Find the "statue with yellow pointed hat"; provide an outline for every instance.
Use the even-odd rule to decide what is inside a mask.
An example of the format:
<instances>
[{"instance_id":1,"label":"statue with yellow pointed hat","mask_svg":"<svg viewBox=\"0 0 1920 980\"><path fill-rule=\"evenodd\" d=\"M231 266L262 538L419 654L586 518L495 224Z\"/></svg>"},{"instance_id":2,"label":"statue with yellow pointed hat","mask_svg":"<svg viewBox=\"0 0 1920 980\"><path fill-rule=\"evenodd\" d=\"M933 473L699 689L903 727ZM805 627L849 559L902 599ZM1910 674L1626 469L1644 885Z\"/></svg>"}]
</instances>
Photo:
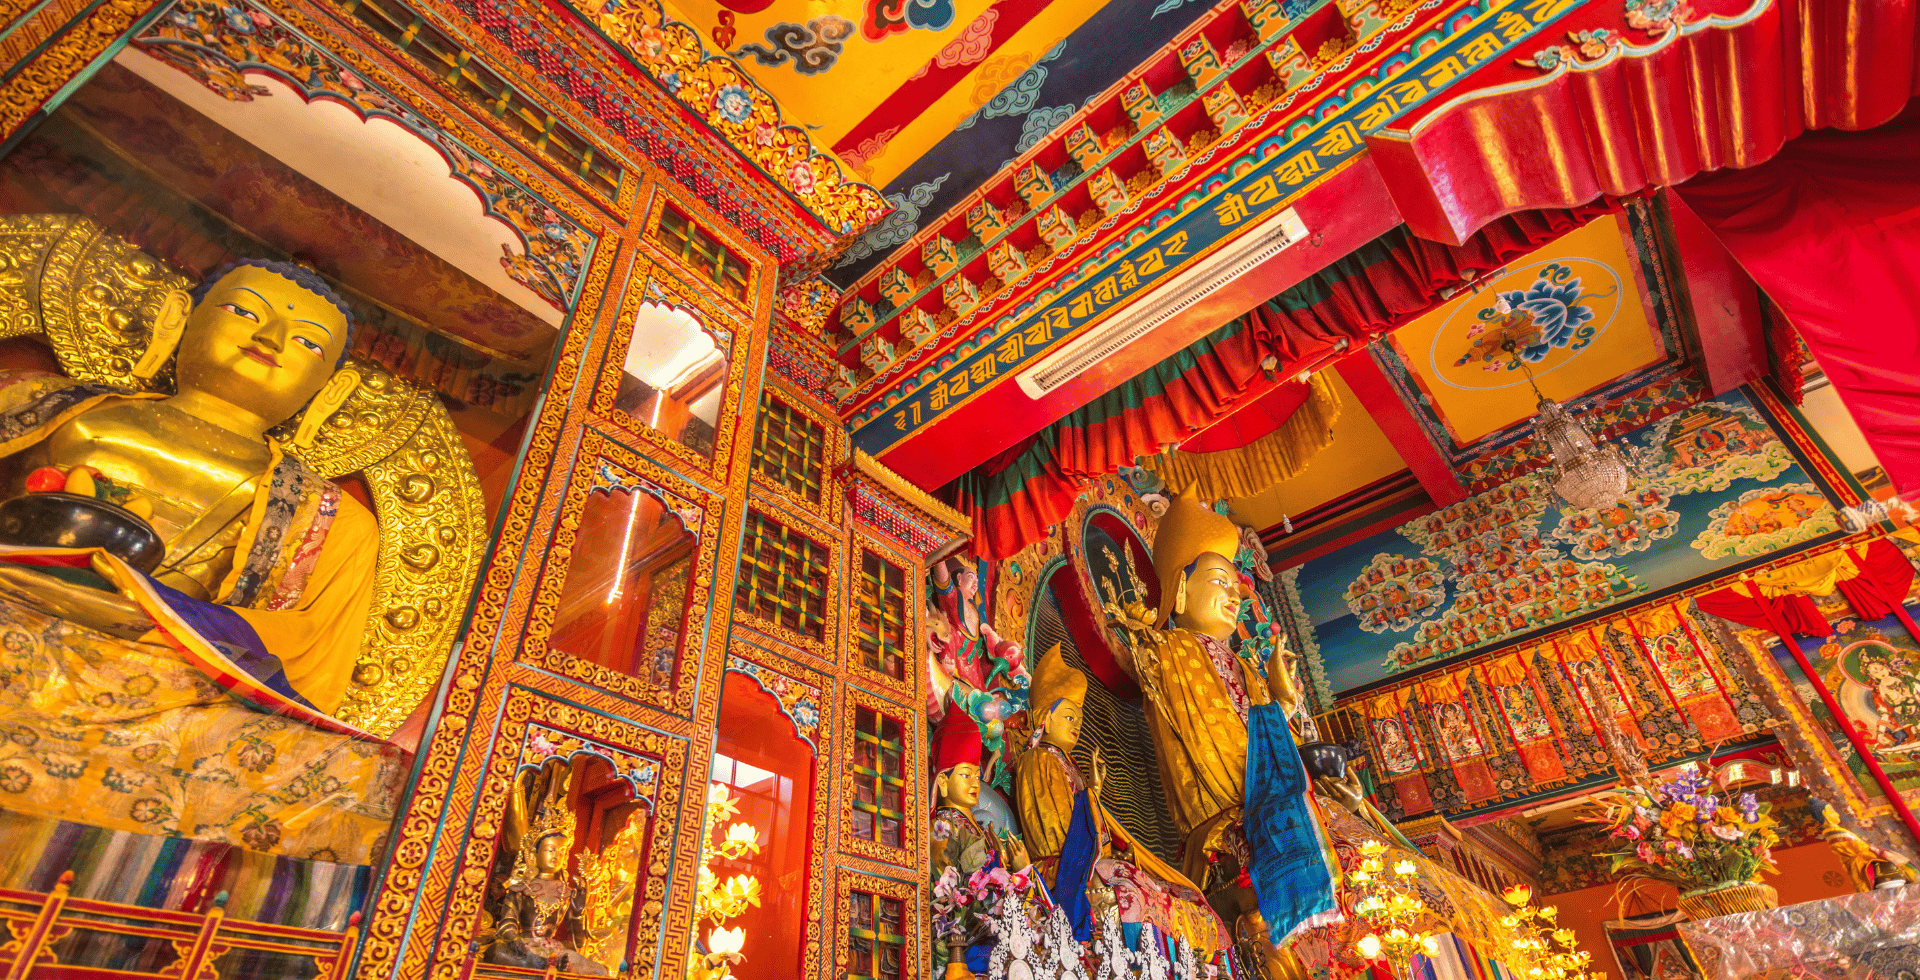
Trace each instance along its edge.
<instances>
[{"instance_id":1,"label":"statue with yellow pointed hat","mask_svg":"<svg viewBox=\"0 0 1920 980\"><path fill-rule=\"evenodd\" d=\"M1268 933L1247 877L1259 848L1250 848L1245 831L1249 786L1250 716L1264 710L1281 724L1297 715L1302 701L1284 639L1275 637L1263 671L1259 658L1269 641L1243 644L1241 657L1231 645L1254 595L1234 560L1242 539L1242 529L1204 503L1184 493L1171 503L1159 526L1150 555L1160 592L1157 610L1138 602L1105 609L1110 622L1125 633L1120 664L1146 694L1148 719L1173 822L1186 839L1183 851L1187 876L1201 885L1214 908L1242 934ZM1257 951L1263 958L1277 957L1279 952L1269 944Z\"/></svg>"},{"instance_id":2,"label":"statue with yellow pointed hat","mask_svg":"<svg viewBox=\"0 0 1920 980\"><path fill-rule=\"evenodd\" d=\"M1091 894L1118 894L1124 914L1152 915L1153 924L1167 934L1184 936L1202 957L1224 947L1226 930L1197 887L1186 876L1139 843L1100 801L1106 769L1097 751L1093 754L1093 773L1084 774L1070 754L1079 741L1088 687L1087 675L1065 660L1059 644L1044 653L1034 671L1029 701L1033 730L1030 744L1015 762L1015 790L1022 829L1043 878L1059 895L1062 859L1077 806L1087 808L1099 850L1089 881L1080 884Z\"/></svg>"}]
</instances>

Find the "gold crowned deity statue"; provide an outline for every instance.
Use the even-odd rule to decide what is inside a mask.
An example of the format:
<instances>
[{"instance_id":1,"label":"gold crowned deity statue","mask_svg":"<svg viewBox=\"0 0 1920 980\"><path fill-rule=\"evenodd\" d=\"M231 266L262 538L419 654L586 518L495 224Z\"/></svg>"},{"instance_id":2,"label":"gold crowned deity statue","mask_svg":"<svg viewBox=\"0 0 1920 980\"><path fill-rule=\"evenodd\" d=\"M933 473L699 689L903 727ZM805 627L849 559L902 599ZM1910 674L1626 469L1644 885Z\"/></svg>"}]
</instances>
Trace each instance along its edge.
<instances>
[{"instance_id":1,"label":"gold crowned deity statue","mask_svg":"<svg viewBox=\"0 0 1920 980\"><path fill-rule=\"evenodd\" d=\"M567 805L570 769L562 762L550 759L541 769L523 768L509 802L507 839L501 853L513 853L513 865L492 903L493 934L483 958L491 963L542 970L557 959L561 971L602 976L610 971L577 951L579 940L587 935L584 921L586 889L574 881L568 869L573 846L576 815Z\"/></svg>"},{"instance_id":2,"label":"gold crowned deity statue","mask_svg":"<svg viewBox=\"0 0 1920 980\"><path fill-rule=\"evenodd\" d=\"M1080 798L1085 794L1099 853L1089 887L1094 894L1117 896L1123 919L1166 909L1167 920L1153 923L1162 931L1187 937L1198 953L1206 956L1223 947L1226 933L1198 889L1187 877L1135 840L1100 800L1106 776L1104 760L1095 750L1091 778L1081 772L1071 754L1081 735L1088 684L1086 675L1066 662L1058 644L1043 655L1032 675L1029 708L1033 722L1032 742L1015 762L1015 792L1024 837L1047 884L1057 886L1061 857Z\"/></svg>"},{"instance_id":3,"label":"gold crowned deity statue","mask_svg":"<svg viewBox=\"0 0 1920 980\"><path fill-rule=\"evenodd\" d=\"M310 463L324 424L362 391L362 375L345 361L355 323L346 306L318 275L292 264L250 260L221 269L187 295L181 278L82 219L31 215L0 219L0 246L25 274L0 283L6 337L42 330L73 377L0 371L0 512L28 501L37 515L104 506L113 525L156 542L160 551L136 568L122 550L76 538L58 519L0 522L0 672L0 722L13 737L0 751L7 809L142 833L193 836L298 856L367 864L387 833L405 758L367 731L338 719L370 632L386 542L376 517ZM455 519L439 548L449 567L465 567L456 553L468 526ZM472 471L463 455L441 478ZM382 372L380 384L413 390Z\"/></svg>"}]
</instances>

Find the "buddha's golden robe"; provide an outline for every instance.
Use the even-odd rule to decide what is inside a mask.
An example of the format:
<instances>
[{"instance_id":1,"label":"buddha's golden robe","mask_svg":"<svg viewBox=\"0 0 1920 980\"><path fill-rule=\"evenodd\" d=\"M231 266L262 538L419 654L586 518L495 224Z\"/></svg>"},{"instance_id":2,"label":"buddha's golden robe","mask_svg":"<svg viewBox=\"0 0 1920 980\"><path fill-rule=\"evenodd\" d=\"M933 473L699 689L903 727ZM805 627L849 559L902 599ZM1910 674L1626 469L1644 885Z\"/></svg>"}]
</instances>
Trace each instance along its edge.
<instances>
[{"instance_id":1,"label":"buddha's golden robe","mask_svg":"<svg viewBox=\"0 0 1920 980\"><path fill-rule=\"evenodd\" d=\"M1192 631L1175 629L1161 634L1153 665L1139 664L1141 686L1151 692L1148 719L1163 777L1170 813L1179 832L1190 836L1218 816L1244 806L1248 735L1247 719L1248 690L1264 689L1265 681L1253 664L1233 655L1222 642ZM1195 841L1189 840L1189 868L1193 865Z\"/></svg>"},{"instance_id":2,"label":"buddha's golden robe","mask_svg":"<svg viewBox=\"0 0 1920 980\"><path fill-rule=\"evenodd\" d=\"M379 531L371 515L337 488L276 449L237 539L235 566L211 603L186 597L113 560L108 580L148 612L158 627L136 640L121 639L38 609L29 595L0 591L0 801L2 808L134 832L227 841L257 850L350 863L370 863L388 830L404 769L403 753L327 716L344 696L365 624ZM78 415L128 393L63 378L0 379L0 430L0 456L21 452ZM14 560L62 550L7 547L0 554Z\"/></svg>"}]
</instances>

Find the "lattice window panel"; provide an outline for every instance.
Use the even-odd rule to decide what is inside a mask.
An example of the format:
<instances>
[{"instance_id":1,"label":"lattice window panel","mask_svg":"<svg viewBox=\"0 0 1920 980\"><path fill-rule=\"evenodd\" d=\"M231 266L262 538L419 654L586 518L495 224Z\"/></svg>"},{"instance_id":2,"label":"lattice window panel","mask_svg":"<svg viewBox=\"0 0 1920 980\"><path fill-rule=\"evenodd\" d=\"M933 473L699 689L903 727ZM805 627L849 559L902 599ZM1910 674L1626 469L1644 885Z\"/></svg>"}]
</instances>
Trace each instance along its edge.
<instances>
[{"instance_id":1,"label":"lattice window panel","mask_svg":"<svg viewBox=\"0 0 1920 980\"><path fill-rule=\"evenodd\" d=\"M858 837L892 847L902 847L906 787L904 727L899 720L865 707L856 707L853 755L847 770L854 786L852 831Z\"/></svg>"},{"instance_id":2,"label":"lattice window panel","mask_svg":"<svg viewBox=\"0 0 1920 980\"><path fill-rule=\"evenodd\" d=\"M1092 751L1097 747L1106 763L1107 777L1101 800L1127 830L1152 852L1178 867L1179 834L1171 821L1152 735L1142 708L1115 698L1089 670L1068 632L1051 585L1036 605L1033 641L1027 649L1043 651L1058 643L1068 664L1090 675L1080 738L1071 754L1083 773L1093 772Z\"/></svg>"},{"instance_id":3,"label":"lattice window panel","mask_svg":"<svg viewBox=\"0 0 1920 980\"><path fill-rule=\"evenodd\" d=\"M736 301L746 299L748 268L745 262L678 210L669 206L664 209L654 236L656 241L687 264L700 271Z\"/></svg>"},{"instance_id":4,"label":"lattice window panel","mask_svg":"<svg viewBox=\"0 0 1920 980\"><path fill-rule=\"evenodd\" d=\"M821 500L825 473L825 429L802 412L763 391L754 447L755 465L763 476L814 503Z\"/></svg>"},{"instance_id":5,"label":"lattice window panel","mask_svg":"<svg viewBox=\"0 0 1920 980\"><path fill-rule=\"evenodd\" d=\"M832 550L757 511L748 511L736 592L736 604L752 615L817 640L823 638L828 574Z\"/></svg>"},{"instance_id":6,"label":"lattice window panel","mask_svg":"<svg viewBox=\"0 0 1920 980\"><path fill-rule=\"evenodd\" d=\"M903 926L903 904L901 900L856 890L850 892L849 954L846 970L842 976L848 980L900 980L905 974L906 941Z\"/></svg>"},{"instance_id":7,"label":"lattice window panel","mask_svg":"<svg viewBox=\"0 0 1920 980\"><path fill-rule=\"evenodd\" d=\"M856 645L865 667L895 679L906 678L906 640L908 605L904 571L872 552L863 549L856 601L857 606Z\"/></svg>"}]
</instances>

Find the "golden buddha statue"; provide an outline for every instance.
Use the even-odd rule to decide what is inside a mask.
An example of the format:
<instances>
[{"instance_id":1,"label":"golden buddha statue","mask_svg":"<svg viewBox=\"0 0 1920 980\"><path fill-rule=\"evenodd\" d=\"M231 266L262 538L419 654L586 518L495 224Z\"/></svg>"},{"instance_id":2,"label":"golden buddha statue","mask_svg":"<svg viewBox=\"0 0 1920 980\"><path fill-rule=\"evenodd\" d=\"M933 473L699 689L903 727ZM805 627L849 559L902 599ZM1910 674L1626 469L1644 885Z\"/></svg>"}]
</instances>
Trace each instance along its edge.
<instances>
[{"instance_id":1,"label":"golden buddha statue","mask_svg":"<svg viewBox=\"0 0 1920 980\"><path fill-rule=\"evenodd\" d=\"M0 748L0 807L121 830L229 841L262 851L369 864L387 834L406 762L403 751L380 741L419 700L426 686L402 657L448 649L446 588L471 582L478 498L465 455L446 457L411 493L416 516L437 516L443 529L418 566L396 575L395 547L410 543L381 524L404 513L387 465L403 442L415 453L460 448L443 410L430 420L412 385L346 359L354 323L347 307L316 274L291 264L250 260L221 269L188 295L181 277L80 218L26 215L0 219L0 253L23 273L0 282L1 337L44 332L71 377L0 371L0 499L19 496L36 473L92 474L137 508L165 548L150 575L105 549L55 548L44 526L0 545L0 675L0 723L13 737ZM326 477L364 470L381 520ZM412 415L382 430L395 404Z\"/></svg>"},{"instance_id":2,"label":"golden buddha statue","mask_svg":"<svg viewBox=\"0 0 1920 980\"><path fill-rule=\"evenodd\" d=\"M1048 885L1056 886L1061 858L1080 796L1085 792L1100 853L1090 888L1097 893L1119 893L1122 915L1165 907L1172 921L1156 922L1160 929L1185 936L1200 954L1208 955L1223 946L1223 927L1189 878L1137 842L1101 801L1106 769L1097 751L1091 781L1084 776L1071 756L1081 733L1088 682L1086 675L1066 662L1058 644L1043 655L1032 675L1030 710L1033 721L1033 741L1015 762L1015 793L1023 834Z\"/></svg>"},{"instance_id":3,"label":"golden buddha statue","mask_svg":"<svg viewBox=\"0 0 1920 980\"><path fill-rule=\"evenodd\" d=\"M1237 818L1245 799L1249 709L1256 704L1278 703L1290 717L1299 710L1300 696L1284 644L1278 644L1265 673L1252 661L1235 656L1229 645L1250 596L1233 561L1242 535L1232 522L1183 494L1172 502L1157 531L1152 556L1161 596L1160 609L1152 612L1137 602L1125 610L1108 609L1109 616L1129 632L1129 642L1122 648L1121 667L1140 685L1149 702L1148 721L1165 780L1170 813L1178 830L1186 837L1186 871L1196 877L1207 867L1207 856L1226 850L1222 835Z\"/></svg>"},{"instance_id":4,"label":"golden buddha statue","mask_svg":"<svg viewBox=\"0 0 1920 980\"><path fill-rule=\"evenodd\" d=\"M573 848L576 815L566 804L570 771L565 762L550 760L539 769L522 769L509 804L504 853L514 854L512 869L500 885L491 909L492 931L484 957L487 963L536 969L554 964L562 971L600 976L609 975L607 967L586 957L576 948L588 933L584 921L586 890L569 876L568 867Z\"/></svg>"}]
</instances>

